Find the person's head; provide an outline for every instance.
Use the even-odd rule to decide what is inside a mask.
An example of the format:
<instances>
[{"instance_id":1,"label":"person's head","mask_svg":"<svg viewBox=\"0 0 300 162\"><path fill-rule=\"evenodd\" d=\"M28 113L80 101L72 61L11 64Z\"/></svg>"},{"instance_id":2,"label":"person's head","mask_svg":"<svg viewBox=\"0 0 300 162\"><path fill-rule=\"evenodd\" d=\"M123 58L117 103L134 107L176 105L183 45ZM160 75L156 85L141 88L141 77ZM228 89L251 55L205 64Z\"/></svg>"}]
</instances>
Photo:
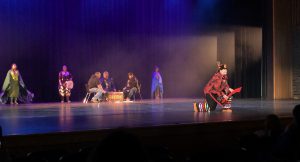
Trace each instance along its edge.
<instances>
[{"instance_id":1,"label":"person's head","mask_svg":"<svg viewBox=\"0 0 300 162\"><path fill-rule=\"evenodd\" d=\"M95 74L94 74L97 78L101 78L101 73L99 72L95 72Z\"/></svg>"},{"instance_id":2,"label":"person's head","mask_svg":"<svg viewBox=\"0 0 300 162\"><path fill-rule=\"evenodd\" d=\"M67 66L65 65L63 65L62 69L65 73L67 70Z\"/></svg>"},{"instance_id":3,"label":"person's head","mask_svg":"<svg viewBox=\"0 0 300 162\"><path fill-rule=\"evenodd\" d=\"M276 131L280 131L281 129L281 124L280 120L278 116L274 114L271 114L267 116L265 121L265 125L266 129Z\"/></svg>"},{"instance_id":4,"label":"person's head","mask_svg":"<svg viewBox=\"0 0 300 162\"><path fill-rule=\"evenodd\" d=\"M219 70L218 70L221 75L227 75L227 65L225 64L223 64L219 66Z\"/></svg>"},{"instance_id":5,"label":"person's head","mask_svg":"<svg viewBox=\"0 0 300 162\"><path fill-rule=\"evenodd\" d=\"M131 79L134 77L134 74L131 72L128 73L128 78Z\"/></svg>"},{"instance_id":6,"label":"person's head","mask_svg":"<svg viewBox=\"0 0 300 162\"><path fill-rule=\"evenodd\" d=\"M106 79L110 78L109 77L109 73L110 72L107 71L103 72L103 77Z\"/></svg>"},{"instance_id":7,"label":"person's head","mask_svg":"<svg viewBox=\"0 0 300 162\"><path fill-rule=\"evenodd\" d=\"M159 67L157 66L155 66L155 72L159 72Z\"/></svg>"},{"instance_id":8,"label":"person's head","mask_svg":"<svg viewBox=\"0 0 300 162\"><path fill-rule=\"evenodd\" d=\"M17 66L14 62L11 67L12 70L17 70Z\"/></svg>"},{"instance_id":9,"label":"person's head","mask_svg":"<svg viewBox=\"0 0 300 162\"><path fill-rule=\"evenodd\" d=\"M300 125L300 104L299 104L295 106L293 110L293 115L296 122L299 127Z\"/></svg>"}]
</instances>

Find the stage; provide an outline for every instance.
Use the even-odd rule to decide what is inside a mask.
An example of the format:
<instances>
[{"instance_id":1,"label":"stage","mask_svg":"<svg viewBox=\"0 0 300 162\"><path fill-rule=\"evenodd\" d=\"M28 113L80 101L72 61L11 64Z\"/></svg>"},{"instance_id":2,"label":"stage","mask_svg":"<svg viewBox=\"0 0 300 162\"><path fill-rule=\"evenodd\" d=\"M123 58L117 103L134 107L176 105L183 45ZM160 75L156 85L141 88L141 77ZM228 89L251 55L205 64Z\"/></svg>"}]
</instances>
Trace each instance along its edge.
<instances>
[{"instance_id":1,"label":"stage","mask_svg":"<svg viewBox=\"0 0 300 162\"><path fill-rule=\"evenodd\" d=\"M282 117L291 117L294 105L299 104L300 100L276 100L240 99L234 100L233 105L232 112L222 112L219 107L213 112L194 112L192 103L200 99L165 99L160 101L145 100L127 103L98 103L100 104L91 103L85 104L77 102L71 103L43 103L31 104L9 105L0 105L0 124L2 127L4 136L41 134L67 132L73 132L95 130L112 129L120 127L133 128L173 125L193 124L198 123L225 122L232 121L255 120L264 119L267 114L276 114Z\"/></svg>"}]
</instances>

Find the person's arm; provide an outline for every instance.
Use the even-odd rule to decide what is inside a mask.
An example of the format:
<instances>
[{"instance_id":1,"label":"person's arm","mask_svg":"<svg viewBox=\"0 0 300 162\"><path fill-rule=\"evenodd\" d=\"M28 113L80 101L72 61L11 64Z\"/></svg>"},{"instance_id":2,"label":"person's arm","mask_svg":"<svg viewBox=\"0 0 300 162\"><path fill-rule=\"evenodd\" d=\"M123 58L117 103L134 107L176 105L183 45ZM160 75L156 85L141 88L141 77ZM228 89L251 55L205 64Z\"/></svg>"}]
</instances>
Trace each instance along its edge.
<instances>
[{"instance_id":1,"label":"person's arm","mask_svg":"<svg viewBox=\"0 0 300 162\"><path fill-rule=\"evenodd\" d=\"M111 86L114 92L116 92L116 87L114 83L114 81L111 77Z\"/></svg>"},{"instance_id":2,"label":"person's arm","mask_svg":"<svg viewBox=\"0 0 300 162\"><path fill-rule=\"evenodd\" d=\"M72 81L73 79L73 77L71 73L68 74L70 75L69 80Z\"/></svg>"},{"instance_id":3,"label":"person's arm","mask_svg":"<svg viewBox=\"0 0 300 162\"><path fill-rule=\"evenodd\" d=\"M7 73L6 77L3 84L2 89L3 92L6 91L9 86L10 82L10 77L11 73L10 75L11 70L10 69Z\"/></svg>"},{"instance_id":4,"label":"person's arm","mask_svg":"<svg viewBox=\"0 0 300 162\"><path fill-rule=\"evenodd\" d=\"M25 89L27 89L23 80L20 72L18 71L19 82L20 86L21 86Z\"/></svg>"},{"instance_id":5,"label":"person's arm","mask_svg":"<svg viewBox=\"0 0 300 162\"><path fill-rule=\"evenodd\" d=\"M140 92L140 88L139 81L136 77L135 82L135 84L138 91L139 92Z\"/></svg>"},{"instance_id":6,"label":"person's arm","mask_svg":"<svg viewBox=\"0 0 300 162\"><path fill-rule=\"evenodd\" d=\"M158 81L160 78L159 73L156 72L155 75L155 77Z\"/></svg>"},{"instance_id":7,"label":"person's arm","mask_svg":"<svg viewBox=\"0 0 300 162\"><path fill-rule=\"evenodd\" d=\"M61 85L62 87L62 80L61 82L62 78L61 73L60 71L58 78L60 87Z\"/></svg>"},{"instance_id":8,"label":"person's arm","mask_svg":"<svg viewBox=\"0 0 300 162\"><path fill-rule=\"evenodd\" d=\"M99 82L103 90L105 88L106 89L107 88L105 79L101 78L100 77Z\"/></svg>"},{"instance_id":9,"label":"person's arm","mask_svg":"<svg viewBox=\"0 0 300 162\"><path fill-rule=\"evenodd\" d=\"M102 93L106 93L106 91L105 91L100 83L100 81L98 85L97 84L98 90L99 88Z\"/></svg>"},{"instance_id":10,"label":"person's arm","mask_svg":"<svg viewBox=\"0 0 300 162\"><path fill-rule=\"evenodd\" d=\"M218 88L221 84L221 79L219 77L215 76L214 75L206 86L205 89L205 93L211 93L219 95L217 96L222 96L222 92L218 90Z\"/></svg>"}]
</instances>

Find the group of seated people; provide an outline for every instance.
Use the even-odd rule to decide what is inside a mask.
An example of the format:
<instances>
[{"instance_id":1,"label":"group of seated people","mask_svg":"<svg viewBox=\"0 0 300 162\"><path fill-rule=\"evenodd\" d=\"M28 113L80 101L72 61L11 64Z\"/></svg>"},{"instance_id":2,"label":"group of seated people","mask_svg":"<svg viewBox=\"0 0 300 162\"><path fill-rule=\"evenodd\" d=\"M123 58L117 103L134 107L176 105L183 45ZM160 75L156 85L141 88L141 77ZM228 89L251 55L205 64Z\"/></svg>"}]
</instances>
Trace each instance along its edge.
<instances>
[{"instance_id":1,"label":"group of seated people","mask_svg":"<svg viewBox=\"0 0 300 162\"><path fill-rule=\"evenodd\" d=\"M91 100L91 102L95 102L96 103L101 101L105 101L107 98L108 91L109 92L117 92L113 79L109 77L109 72L107 71L104 72L103 73L103 77L101 77L101 73L99 72L94 73L90 78L88 82L88 91L91 93L95 93L95 94ZM139 87L138 80L131 71L128 74L128 78L126 86L123 89L124 99L128 101L132 100L133 96L139 91Z\"/></svg>"}]
</instances>

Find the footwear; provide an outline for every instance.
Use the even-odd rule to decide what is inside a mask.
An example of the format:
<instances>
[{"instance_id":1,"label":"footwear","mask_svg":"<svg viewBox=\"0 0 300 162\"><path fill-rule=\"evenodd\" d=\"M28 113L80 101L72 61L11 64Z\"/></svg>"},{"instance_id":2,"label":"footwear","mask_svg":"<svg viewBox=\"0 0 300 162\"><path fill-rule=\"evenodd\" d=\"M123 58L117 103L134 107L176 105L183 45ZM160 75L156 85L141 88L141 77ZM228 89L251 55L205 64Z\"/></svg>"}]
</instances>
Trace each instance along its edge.
<instances>
[{"instance_id":1,"label":"footwear","mask_svg":"<svg viewBox=\"0 0 300 162\"><path fill-rule=\"evenodd\" d=\"M12 98L10 98L10 104L13 105L14 103L14 99Z\"/></svg>"},{"instance_id":2,"label":"footwear","mask_svg":"<svg viewBox=\"0 0 300 162\"><path fill-rule=\"evenodd\" d=\"M61 103L64 103L64 101L61 101Z\"/></svg>"},{"instance_id":3,"label":"footwear","mask_svg":"<svg viewBox=\"0 0 300 162\"><path fill-rule=\"evenodd\" d=\"M98 103L98 100L96 99L92 99L91 102L94 103Z\"/></svg>"},{"instance_id":4,"label":"footwear","mask_svg":"<svg viewBox=\"0 0 300 162\"><path fill-rule=\"evenodd\" d=\"M223 107L226 109L230 109L231 108L231 104L227 104Z\"/></svg>"},{"instance_id":5,"label":"footwear","mask_svg":"<svg viewBox=\"0 0 300 162\"><path fill-rule=\"evenodd\" d=\"M66 102L71 103L70 99L69 101Z\"/></svg>"},{"instance_id":6,"label":"footwear","mask_svg":"<svg viewBox=\"0 0 300 162\"><path fill-rule=\"evenodd\" d=\"M17 98L14 99L14 104L18 105Z\"/></svg>"}]
</instances>

